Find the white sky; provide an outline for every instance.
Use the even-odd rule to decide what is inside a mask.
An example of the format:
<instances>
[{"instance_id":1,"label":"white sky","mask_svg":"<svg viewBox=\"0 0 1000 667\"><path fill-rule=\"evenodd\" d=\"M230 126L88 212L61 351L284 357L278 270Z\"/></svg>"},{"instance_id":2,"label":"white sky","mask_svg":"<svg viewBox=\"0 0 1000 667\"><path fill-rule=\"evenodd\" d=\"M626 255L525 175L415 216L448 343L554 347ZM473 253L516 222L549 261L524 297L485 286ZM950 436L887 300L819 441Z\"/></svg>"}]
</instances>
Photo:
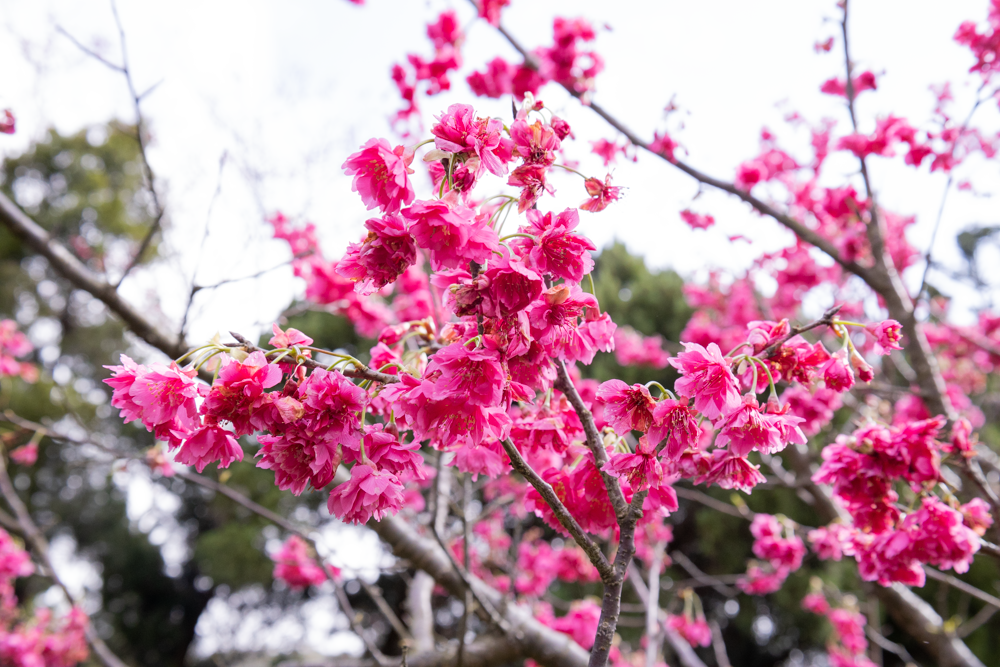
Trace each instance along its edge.
<instances>
[{"instance_id":1,"label":"white sky","mask_svg":"<svg viewBox=\"0 0 1000 667\"><path fill-rule=\"evenodd\" d=\"M139 91L163 81L142 106L156 139L149 156L166 193L171 223L172 268L130 278L126 290L136 301L159 302L171 319L179 315L212 197L218 184L220 157L228 155L197 280L203 284L246 275L287 259L287 249L269 238L261 213L278 209L317 222L328 253L336 256L359 234L367 213L339 168L346 156L371 136L392 137L387 118L401 104L387 73L407 52L430 53L422 26L449 4L456 6L468 29L466 63L474 68L498 54L511 57L512 49L462 1L371 0L361 9L343 0L304 0L292 3L186 1L154 3L123 0L119 3L131 66ZM838 31L834 2L809 0L685 2L674 0L610 3L592 1L515 0L504 22L529 47L550 43L552 15L587 16L602 29L596 46L608 64L599 79L596 99L645 137L663 126L662 109L673 95L685 113L671 119L669 127L686 148L693 166L730 179L737 164L757 154L760 127L772 128L793 152L804 146L805 136L782 123L783 114L794 109L813 122L829 116L848 124L838 99L818 93L819 83L842 72L840 53L817 55L811 46ZM0 152L16 153L51 124L66 133L114 117L134 119L123 78L84 55L55 30L60 26L116 62L121 56L109 3L99 0L0 0L0 107L12 107L18 117L18 134L0 137ZM584 230L600 247L617 237L656 266L670 266L689 276L710 265L731 268L743 267L759 252L788 245L791 236L728 197L706 192L693 208L714 214L719 224L709 232L689 230L676 216L698 191L694 182L652 156L641 156L639 164L618 164L615 183L628 186L626 198L599 215L585 214ZM872 128L876 115L892 112L925 127L933 104L928 84L956 81L956 114L965 114L972 92L965 74L972 57L950 39L961 20L985 17L986 0L957 0L947 3L868 0L852 8L852 46L858 67L883 72L878 93L865 93L859 104L863 127ZM244 282L198 296L193 340L231 329L247 332L274 317L300 287L284 268L259 281ZM873 169L883 205L919 218L911 237L920 249L926 248L945 179L876 159ZM552 85L540 96L573 124L586 171L603 173L585 141L616 134ZM955 258L954 234L970 222L997 222L989 199L958 195L948 203L935 254ZM481 112L507 116L510 101L474 100L459 77L452 92L423 102L428 116L456 101L471 101ZM581 203L580 182L568 176L556 181L559 192L553 208ZM995 166L968 167L966 174L980 190L992 191ZM978 117L988 128L997 126L997 110L989 104ZM725 242L733 233L749 236L755 244ZM849 174L855 166L847 160L830 165Z\"/></svg>"}]
</instances>

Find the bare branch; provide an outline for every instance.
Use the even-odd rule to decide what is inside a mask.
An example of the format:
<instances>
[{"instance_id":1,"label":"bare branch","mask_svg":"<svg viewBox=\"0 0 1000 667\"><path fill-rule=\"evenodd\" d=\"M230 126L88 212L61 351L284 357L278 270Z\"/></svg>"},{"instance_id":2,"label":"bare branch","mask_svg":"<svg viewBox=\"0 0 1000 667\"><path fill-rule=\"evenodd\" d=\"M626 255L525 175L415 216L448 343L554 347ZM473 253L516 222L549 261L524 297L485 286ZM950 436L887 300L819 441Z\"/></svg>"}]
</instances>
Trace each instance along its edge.
<instances>
[{"instance_id":1,"label":"bare branch","mask_svg":"<svg viewBox=\"0 0 1000 667\"><path fill-rule=\"evenodd\" d=\"M53 269L76 287L89 293L100 300L113 312L138 336L171 357L177 358L187 352L186 344L162 333L159 328L118 294L115 287L96 275L60 243L51 236L2 193L0 193L0 222L31 248L49 261Z\"/></svg>"},{"instance_id":2,"label":"bare branch","mask_svg":"<svg viewBox=\"0 0 1000 667\"><path fill-rule=\"evenodd\" d=\"M927 576L938 581L945 583L950 586L980 600L997 609L1000 609L1000 598L985 592L951 575L947 574L927 565L924 565L924 570Z\"/></svg>"},{"instance_id":3,"label":"bare branch","mask_svg":"<svg viewBox=\"0 0 1000 667\"><path fill-rule=\"evenodd\" d=\"M609 461L602 439L594 421L593 415L584 403L570 377L565 362L560 359L554 359L557 371L557 379L554 386L566 396L581 422L586 436L586 443L595 459L595 465L602 475L611 504L620 523L627 514L628 506L617 479L603 471L603 467Z\"/></svg>"},{"instance_id":4,"label":"bare branch","mask_svg":"<svg viewBox=\"0 0 1000 667\"><path fill-rule=\"evenodd\" d=\"M513 468L523 476L542 497L552 510L556 518L583 550L606 582L613 578L614 574L611 564L600 549L581 527L556 494L553 488L533 470L523 458L513 443L508 438L500 442L511 461Z\"/></svg>"}]
</instances>

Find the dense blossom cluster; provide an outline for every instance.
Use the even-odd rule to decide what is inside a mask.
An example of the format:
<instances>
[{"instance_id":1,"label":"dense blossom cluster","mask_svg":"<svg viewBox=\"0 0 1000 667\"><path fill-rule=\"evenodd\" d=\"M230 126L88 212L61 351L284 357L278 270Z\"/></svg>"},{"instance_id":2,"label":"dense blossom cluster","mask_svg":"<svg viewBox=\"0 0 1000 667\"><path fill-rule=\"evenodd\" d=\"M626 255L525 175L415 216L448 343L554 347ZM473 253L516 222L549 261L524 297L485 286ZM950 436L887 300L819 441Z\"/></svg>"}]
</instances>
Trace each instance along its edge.
<instances>
[{"instance_id":1,"label":"dense blossom cluster","mask_svg":"<svg viewBox=\"0 0 1000 667\"><path fill-rule=\"evenodd\" d=\"M0 529L0 664L16 667L71 667L86 660L89 652L85 634L90 621L85 613L76 607L72 608L64 618L56 620L49 609L41 608L31 611L26 607L19 607L14 585L15 579L29 576L34 573L34 567L28 555L5 530Z\"/></svg>"},{"instance_id":2,"label":"dense blossom cluster","mask_svg":"<svg viewBox=\"0 0 1000 667\"><path fill-rule=\"evenodd\" d=\"M610 179L583 175L586 198L575 209L546 210L553 168L568 168L564 153L573 133L535 95L551 81L586 99L604 63L588 46L597 35L585 20L556 18L553 43L517 66L497 57L466 79L474 94L523 100L512 121L479 116L470 104L454 104L437 116L426 141L404 147L373 137L342 165L369 212L364 235L337 261L322 256L313 225L298 226L279 213L270 219L276 237L290 244L295 274L306 281L306 298L348 318L363 335L376 340L367 365L346 354L318 349L304 333L275 325L269 348L211 344L194 351L190 365L138 365L126 356L107 381L125 422L139 421L199 472L214 461L223 468L245 457L239 438L256 434L258 467L273 471L277 487L295 494L329 488L339 469L348 477L329 492L327 509L344 522L363 523L426 506L422 494L437 474L426 461L453 467L480 482L481 496L520 520L531 514L563 537L591 536L615 545L623 533L614 493L643 510L635 528L635 557L650 569L673 536L664 519L679 508L674 484L715 485L748 493L767 480L761 466L782 474L774 455L815 442L822 446L822 462L811 481L830 486L843 519L807 532L785 517L757 513L750 524L754 558L735 585L747 595L775 593L807 557L806 540L820 560L854 557L865 581L924 585L924 564L966 572L993 520L984 500L958 501L942 466L972 460L982 416L970 401L1000 362L1000 319L984 313L974 328L932 323L923 328L938 355L953 415L932 415L916 387L876 404L839 437L830 428L841 406L863 400L880 358L903 349L903 325L892 319L868 317L874 301L845 268L888 262L900 273L921 259L904 234L916 219L885 211L847 182L831 186L822 169L833 151L864 159L901 154L906 165L950 172L976 151L992 156L995 141L953 121L947 89L939 91L934 129L920 129L901 117L878 118L871 132L837 132L833 121L809 128L811 155L792 155L765 129L758 153L735 168L732 190L785 202L789 215L835 250L841 263L820 261L804 240L760 257L744 276L731 281L716 273L684 290L695 312L681 335L681 351L671 357L661 340L615 324L596 298L591 278L595 245L584 235L580 211L602 212L622 194ZM544 540L537 524L515 543L504 527L504 511L493 507L448 547L472 574L501 591L530 599L536 619L590 649L601 614L600 605L581 599L560 617L541 599L555 582L596 583L601 560L574 544ZM450 88L464 38L457 14L448 10L427 27L434 57L411 56L392 73L407 106L396 119L417 115L418 84L430 95ZM864 617L813 592L803 605L829 619L835 631L829 651L831 664L867 666ZM676 371L674 386L585 379L577 369L612 351L620 363ZM323 582L329 576L294 536L275 555L275 575L296 589ZM693 646L707 646L713 638L697 596L687 590L684 610L664 622ZM965 24L956 39L976 52L979 72L991 76L998 10L995 2L987 33ZM846 98L879 88L876 75L868 71L825 81L819 91ZM637 159L638 146L602 139L590 145L608 168L620 155ZM837 304L810 327L794 328L805 300L819 296ZM646 148L669 161L679 160L680 144L661 130ZM479 0L478 15L496 27L507 0ZM706 231L715 217L685 209L677 222ZM509 475L513 456L538 475L531 485ZM874 255L869 233L874 222L885 229L885 257ZM432 186L425 197L414 184L421 164ZM198 368L217 372L211 386L197 380ZM776 285L772 295L760 294L761 277ZM629 665L616 646L610 660Z\"/></svg>"},{"instance_id":3,"label":"dense blossom cluster","mask_svg":"<svg viewBox=\"0 0 1000 667\"><path fill-rule=\"evenodd\" d=\"M29 382L34 382L38 376L37 367L29 362L18 361L18 357L23 357L31 353L34 348L24 334L18 330L17 325L14 321L5 319L0 321L0 378L7 376L20 377Z\"/></svg>"}]
</instances>

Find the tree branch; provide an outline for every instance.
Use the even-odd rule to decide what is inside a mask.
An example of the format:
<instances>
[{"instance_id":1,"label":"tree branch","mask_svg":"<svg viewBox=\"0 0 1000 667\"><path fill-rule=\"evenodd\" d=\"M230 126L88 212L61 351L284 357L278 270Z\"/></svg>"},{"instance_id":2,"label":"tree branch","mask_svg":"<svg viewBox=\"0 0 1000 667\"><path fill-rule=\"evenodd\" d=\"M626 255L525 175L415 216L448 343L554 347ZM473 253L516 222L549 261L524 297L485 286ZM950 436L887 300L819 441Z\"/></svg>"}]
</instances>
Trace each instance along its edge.
<instances>
[{"instance_id":1,"label":"tree branch","mask_svg":"<svg viewBox=\"0 0 1000 667\"><path fill-rule=\"evenodd\" d=\"M611 580L614 575L612 565L600 549L586 533L561 501L550 484L540 477L526 462L510 439L506 439L500 442L511 461L512 467L524 477L538 492L549 506L560 523L584 551L592 563L597 569L605 583Z\"/></svg>"}]
</instances>

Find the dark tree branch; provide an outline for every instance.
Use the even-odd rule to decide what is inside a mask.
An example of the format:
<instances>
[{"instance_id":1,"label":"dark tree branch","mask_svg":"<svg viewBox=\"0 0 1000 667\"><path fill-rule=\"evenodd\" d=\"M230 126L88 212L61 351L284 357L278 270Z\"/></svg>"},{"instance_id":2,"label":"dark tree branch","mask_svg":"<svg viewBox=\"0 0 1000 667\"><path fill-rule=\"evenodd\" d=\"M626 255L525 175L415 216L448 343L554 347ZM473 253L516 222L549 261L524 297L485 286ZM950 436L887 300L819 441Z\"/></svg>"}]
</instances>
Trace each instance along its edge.
<instances>
[{"instance_id":1,"label":"dark tree branch","mask_svg":"<svg viewBox=\"0 0 1000 667\"><path fill-rule=\"evenodd\" d=\"M59 242L53 238L9 199L0 192L0 222L28 246L48 260L53 269L76 287L89 293L100 300L114 313L138 336L170 357L178 358L188 350L185 343L163 333L160 328L118 294L115 287L95 274Z\"/></svg>"},{"instance_id":2,"label":"dark tree branch","mask_svg":"<svg viewBox=\"0 0 1000 667\"><path fill-rule=\"evenodd\" d=\"M612 565L597 545L586 533L561 501L550 484L543 479L529 466L515 446L508 438L500 442L511 461L512 467L524 477L538 492L550 507L557 519L587 555L591 562L597 569L605 583L609 582L614 576Z\"/></svg>"}]
</instances>

